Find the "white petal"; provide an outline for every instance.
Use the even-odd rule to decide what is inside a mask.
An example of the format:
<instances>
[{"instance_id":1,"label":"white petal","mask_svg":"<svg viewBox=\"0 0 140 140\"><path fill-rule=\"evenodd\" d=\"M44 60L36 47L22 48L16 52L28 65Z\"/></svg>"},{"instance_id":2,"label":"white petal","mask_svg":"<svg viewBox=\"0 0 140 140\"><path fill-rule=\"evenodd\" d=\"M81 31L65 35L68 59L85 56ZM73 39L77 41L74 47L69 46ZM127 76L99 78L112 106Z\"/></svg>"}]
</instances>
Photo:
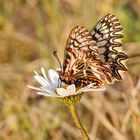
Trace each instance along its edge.
<instances>
[{"instance_id":1,"label":"white petal","mask_svg":"<svg viewBox=\"0 0 140 140\"><path fill-rule=\"evenodd\" d=\"M65 96L69 96L68 95L65 89L63 88L57 88L56 90L59 95L63 97Z\"/></svg>"},{"instance_id":2,"label":"white petal","mask_svg":"<svg viewBox=\"0 0 140 140\"><path fill-rule=\"evenodd\" d=\"M51 69L48 71L48 75L51 81L54 85L56 88L58 85L59 76L57 72Z\"/></svg>"},{"instance_id":3,"label":"white petal","mask_svg":"<svg viewBox=\"0 0 140 140\"><path fill-rule=\"evenodd\" d=\"M44 67L41 67L41 71L43 76L44 76L45 79L48 79L46 75L46 73Z\"/></svg>"},{"instance_id":4,"label":"white petal","mask_svg":"<svg viewBox=\"0 0 140 140\"><path fill-rule=\"evenodd\" d=\"M43 90L40 88L39 88L32 86L28 85L26 86L34 90L41 91Z\"/></svg>"},{"instance_id":5,"label":"white petal","mask_svg":"<svg viewBox=\"0 0 140 140\"><path fill-rule=\"evenodd\" d=\"M42 92L52 94L56 94L54 92L47 89L42 88L44 87L39 88L28 85L28 87L34 90Z\"/></svg>"},{"instance_id":6,"label":"white petal","mask_svg":"<svg viewBox=\"0 0 140 140\"><path fill-rule=\"evenodd\" d=\"M42 85L43 86L47 86L48 84L48 83L43 77L39 75L35 75L34 77L36 81Z\"/></svg>"},{"instance_id":7,"label":"white petal","mask_svg":"<svg viewBox=\"0 0 140 140\"><path fill-rule=\"evenodd\" d=\"M41 89L45 92L52 94L56 94L54 90L49 90L45 87L41 87Z\"/></svg>"},{"instance_id":8,"label":"white petal","mask_svg":"<svg viewBox=\"0 0 140 140\"><path fill-rule=\"evenodd\" d=\"M35 81L39 81L37 82L40 83L42 86L47 88L48 86L48 90L54 90L55 88L51 82L47 79L45 79L41 76L40 75L36 75L33 77L37 80Z\"/></svg>"},{"instance_id":9,"label":"white petal","mask_svg":"<svg viewBox=\"0 0 140 140\"><path fill-rule=\"evenodd\" d=\"M76 88L74 84L70 85L69 85L66 90L68 95L72 95L75 94L76 90Z\"/></svg>"},{"instance_id":10,"label":"white petal","mask_svg":"<svg viewBox=\"0 0 140 140\"><path fill-rule=\"evenodd\" d=\"M34 70L35 75L39 75L37 72L37 71Z\"/></svg>"},{"instance_id":11,"label":"white petal","mask_svg":"<svg viewBox=\"0 0 140 140\"><path fill-rule=\"evenodd\" d=\"M42 67L41 70L43 77L37 73L38 72L34 70L35 75L34 78L43 86L44 86L50 90L53 90L57 88L55 87L54 87L52 83L50 82L52 81L49 81L46 75L45 69ZM37 78L37 76L38 76L38 77Z\"/></svg>"},{"instance_id":12,"label":"white petal","mask_svg":"<svg viewBox=\"0 0 140 140\"><path fill-rule=\"evenodd\" d=\"M59 97L56 95L54 95L41 92L37 92L38 95L41 95L49 97Z\"/></svg>"},{"instance_id":13,"label":"white petal","mask_svg":"<svg viewBox=\"0 0 140 140\"><path fill-rule=\"evenodd\" d=\"M53 87L55 86L48 80L44 67L41 67L41 69L42 75L43 75L45 79L48 84L49 85L43 88L49 88L51 90L55 90L56 88L57 87Z\"/></svg>"}]
</instances>

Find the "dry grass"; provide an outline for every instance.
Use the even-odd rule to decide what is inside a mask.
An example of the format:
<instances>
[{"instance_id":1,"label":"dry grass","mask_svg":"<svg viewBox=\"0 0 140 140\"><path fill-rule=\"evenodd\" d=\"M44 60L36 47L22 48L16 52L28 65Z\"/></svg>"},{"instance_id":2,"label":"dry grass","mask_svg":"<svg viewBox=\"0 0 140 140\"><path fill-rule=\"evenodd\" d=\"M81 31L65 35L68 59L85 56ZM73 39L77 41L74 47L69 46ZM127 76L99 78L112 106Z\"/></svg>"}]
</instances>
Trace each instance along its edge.
<instances>
[{"instance_id":1,"label":"dry grass","mask_svg":"<svg viewBox=\"0 0 140 140\"><path fill-rule=\"evenodd\" d=\"M77 140L81 139L81 135L74 125L67 108L54 99L42 98L27 88L27 84L34 84L33 77L33 70L38 69L43 65L46 69L58 67L52 54L53 50L58 50L61 59L63 59L63 52L66 40L71 29L77 25L83 25L90 29L95 24L98 19L107 13L115 13L120 20L124 29L124 48L129 55L129 59L127 63L129 70L125 75L125 79L120 82L110 85L104 93L89 93L83 97L80 104L78 104L78 109L81 119L89 134L92 140L140 140L140 55L140 34L140 16L139 8L140 4L139 0L131 2L128 0L123 1L119 0L110 1L110 0L101 1L89 0L85 1L79 0L75 1L65 0L14 0L1 0L0 3L0 140L72 140Z\"/></svg>"}]
</instances>

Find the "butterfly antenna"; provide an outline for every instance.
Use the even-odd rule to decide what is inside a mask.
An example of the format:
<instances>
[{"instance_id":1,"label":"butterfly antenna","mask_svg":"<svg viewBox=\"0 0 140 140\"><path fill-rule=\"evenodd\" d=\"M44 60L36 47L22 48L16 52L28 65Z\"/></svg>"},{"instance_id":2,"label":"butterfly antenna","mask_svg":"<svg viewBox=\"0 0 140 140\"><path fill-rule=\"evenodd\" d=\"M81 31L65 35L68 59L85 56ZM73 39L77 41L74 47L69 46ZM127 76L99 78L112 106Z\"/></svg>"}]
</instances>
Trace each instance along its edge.
<instances>
[{"instance_id":1,"label":"butterfly antenna","mask_svg":"<svg viewBox=\"0 0 140 140\"><path fill-rule=\"evenodd\" d=\"M63 70L62 67L60 60L57 54L57 51L54 51L53 54L57 60L59 64L61 71Z\"/></svg>"}]
</instances>

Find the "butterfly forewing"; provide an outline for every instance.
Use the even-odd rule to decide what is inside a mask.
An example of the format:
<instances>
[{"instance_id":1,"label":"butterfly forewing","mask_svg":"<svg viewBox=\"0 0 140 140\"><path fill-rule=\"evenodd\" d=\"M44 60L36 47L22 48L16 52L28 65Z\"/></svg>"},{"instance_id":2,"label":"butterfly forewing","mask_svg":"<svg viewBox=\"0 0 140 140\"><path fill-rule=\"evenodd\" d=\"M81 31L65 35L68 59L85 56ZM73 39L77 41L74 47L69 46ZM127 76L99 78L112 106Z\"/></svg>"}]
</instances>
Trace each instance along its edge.
<instances>
[{"instance_id":1,"label":"butterfly forewing","mask_svg":"<svg viewBox=\"0 0 140 140\"><path fill-rule=\"evenodd\" d=\"M63 71L65 71L71 69L72 69L73 64L74 64L77 59L81 59L85 60L81 57L84 57L82 53L83 51L88 53L84 54L87 55L91 53L91 52L95 54L96 55L98 55L98 49L96 43L97 42L93 40L91 35L90 35L88 30L85 27L81 26L77 26L73 28L70 34L66 44L65 51L64 61L63 66Z\"/></svg>"}]
</instances>

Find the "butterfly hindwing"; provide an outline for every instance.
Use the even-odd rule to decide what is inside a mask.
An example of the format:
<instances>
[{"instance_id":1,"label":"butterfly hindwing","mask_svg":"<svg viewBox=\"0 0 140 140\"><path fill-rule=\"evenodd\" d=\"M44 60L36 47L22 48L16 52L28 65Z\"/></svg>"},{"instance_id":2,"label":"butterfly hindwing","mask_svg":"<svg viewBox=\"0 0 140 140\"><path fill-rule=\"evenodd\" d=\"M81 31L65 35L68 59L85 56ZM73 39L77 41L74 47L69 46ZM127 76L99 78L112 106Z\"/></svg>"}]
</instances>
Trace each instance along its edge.
<instances>
[{"instance_id":1,"label":"butterfly hindwing","mask_svg":"<svg viewBox=\"0 0 140 140\"><path fill-rule=\"evenodd\" d=\"M122 38L123 36L122 29L121 25L119 21L116 17L117 16L110 14L108 14L102 18L93 28L90 32L90 33L92 36L93 40L95 40L97 41L97 45L99 49L99 53L102 59L103 60L109 65L110 65L112 70L113 76L114 77L119 80L121 79L121 76L120 71L126 71L127 69L125 65L125 60L127 59L127 55L123 52L122 47Z\"/></svg>"}]
</instances>

